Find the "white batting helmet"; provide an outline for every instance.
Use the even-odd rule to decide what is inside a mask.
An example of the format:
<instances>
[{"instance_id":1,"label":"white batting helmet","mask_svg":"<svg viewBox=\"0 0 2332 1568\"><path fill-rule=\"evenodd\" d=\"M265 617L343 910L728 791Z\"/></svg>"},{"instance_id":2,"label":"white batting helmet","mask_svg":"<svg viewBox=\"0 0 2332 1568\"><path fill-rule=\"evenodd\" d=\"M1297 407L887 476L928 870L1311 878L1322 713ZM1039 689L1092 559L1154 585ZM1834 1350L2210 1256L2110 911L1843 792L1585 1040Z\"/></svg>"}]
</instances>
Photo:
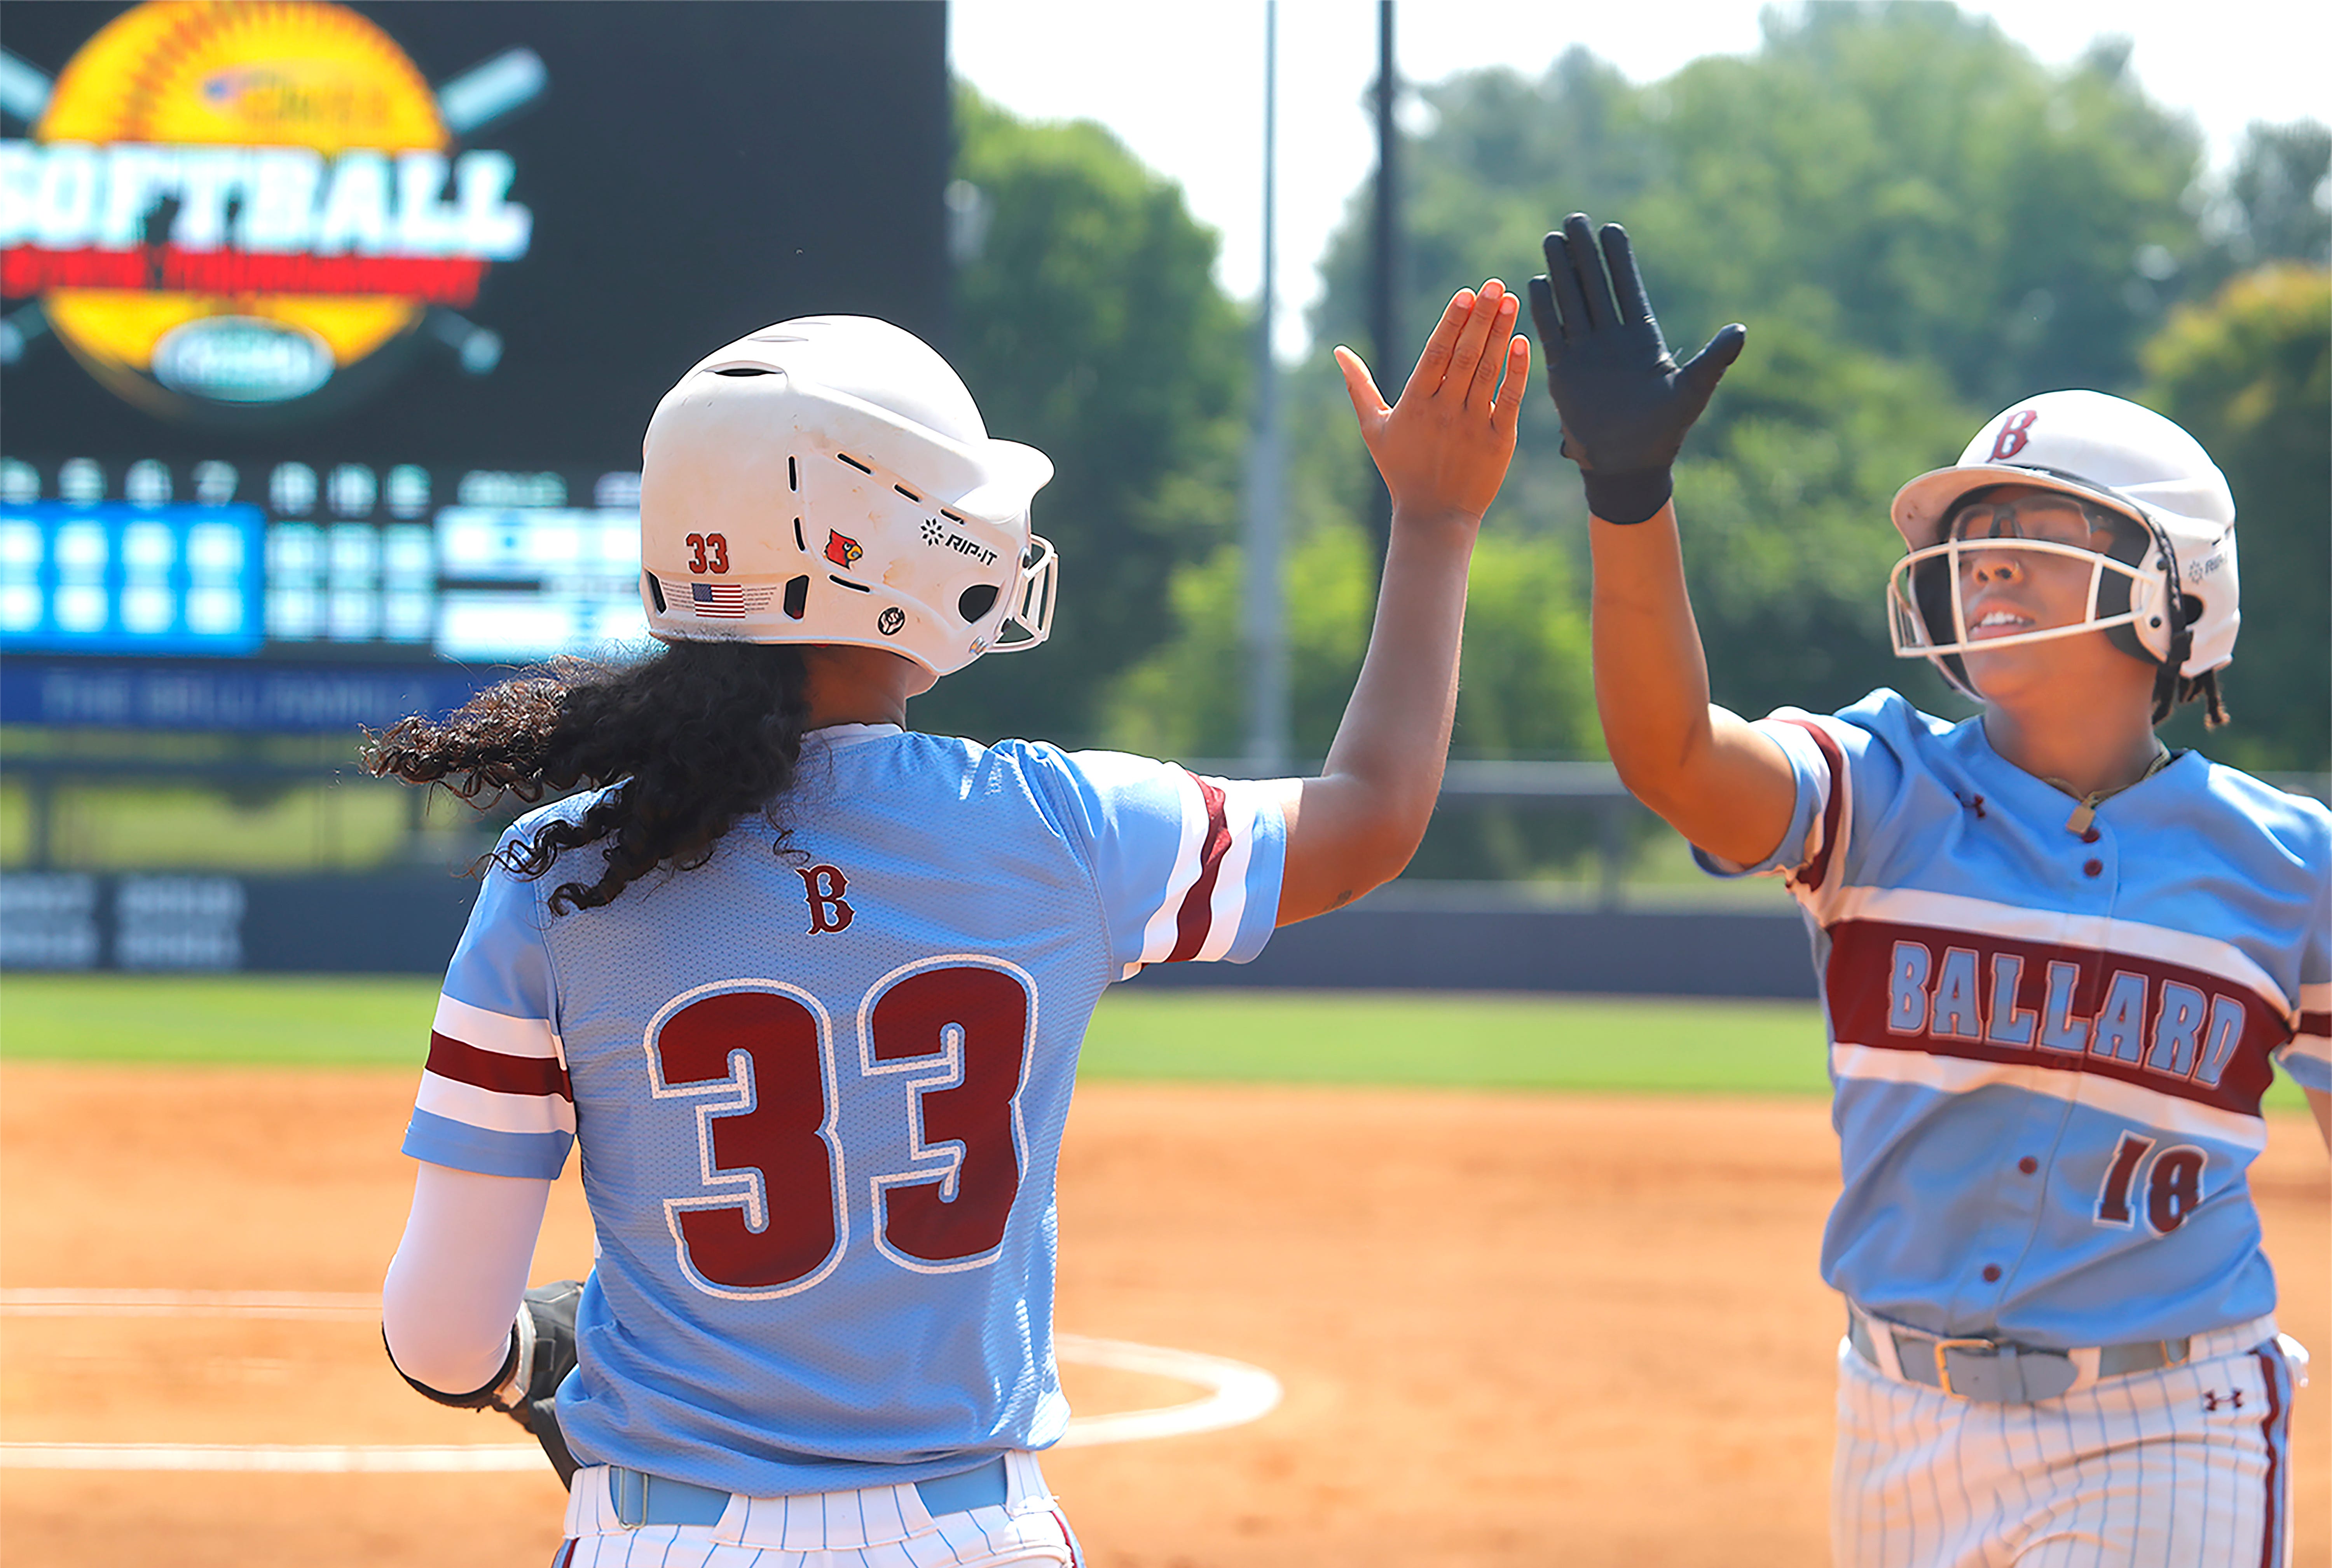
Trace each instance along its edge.
<instances>
[{"instance_id":1,"label":"white batting helmet","mask_svg":"<svg viewBox=\"0 0 2332 1568\"><path fill-rule=\"evenodd\" d=\"M645 436L641 483L642 590L651 632L660 639L848 645L891 649L944 676L986 652L1032 648L1048 636L1057 561L1049 543L1030 531L1031 498L1054 474L1050 460L1030 446L989 438L971 396L944 359L913 335L876 319L839 316L791 319L751 334L703 359L660 401Z\"/></svg>"},{"instance_id":2,"label":"white batting helmet","mask_svg":"<svg viewBox=\"0 0 2332 1568\"><path fill-rule=\"evenodd\" d=\"M1919 475L1897 492L1891 515L1909 550L1890 576L1888 597L1892 638L1898 657L1926 657L1955 687L1974 696L1961 659L1971 644L1960 608L1955 556L1962 549L2009 547L2092 559L2088 615L2078 624L1991 638L1979 645L1987 650L2101 629L2122 649L2189 680L2229 663L2240 622L2234 507L2225 479L2200 444L2174 422L2131 402L2091 391L2066 389L2022 400L1987 422L1952 466ZM2037 541L1945 540L1944 531L1956 505L1976 490L2009 484L2054 489L2076 498L2117 538L2107 555Z\"/></svg>"}]
</instances>

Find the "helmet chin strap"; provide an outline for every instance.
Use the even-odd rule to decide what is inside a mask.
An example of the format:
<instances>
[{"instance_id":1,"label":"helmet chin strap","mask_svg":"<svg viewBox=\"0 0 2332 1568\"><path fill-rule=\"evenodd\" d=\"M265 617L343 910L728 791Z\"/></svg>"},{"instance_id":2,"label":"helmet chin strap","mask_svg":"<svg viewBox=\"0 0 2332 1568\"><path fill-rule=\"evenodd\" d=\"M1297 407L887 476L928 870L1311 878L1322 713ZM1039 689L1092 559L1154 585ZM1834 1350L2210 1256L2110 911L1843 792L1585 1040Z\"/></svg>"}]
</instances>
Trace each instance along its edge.
<instances>
[{"instance_id":1,"label":"helmet chin strap","mask_svg":"<svg viewBox=\"0 0 2332 1568\"><path fill-rule=\"evenodd\" d=\"M2166 540L2160 544L2165 562L2165 613L2172 620L2168 654L2155 671L2153 696L2152 722L2160 724L2174 711L2181 673L2191 654L2193 636L2188 598L2180 587L2178 562Z\"/></svg>"}]
</instances>

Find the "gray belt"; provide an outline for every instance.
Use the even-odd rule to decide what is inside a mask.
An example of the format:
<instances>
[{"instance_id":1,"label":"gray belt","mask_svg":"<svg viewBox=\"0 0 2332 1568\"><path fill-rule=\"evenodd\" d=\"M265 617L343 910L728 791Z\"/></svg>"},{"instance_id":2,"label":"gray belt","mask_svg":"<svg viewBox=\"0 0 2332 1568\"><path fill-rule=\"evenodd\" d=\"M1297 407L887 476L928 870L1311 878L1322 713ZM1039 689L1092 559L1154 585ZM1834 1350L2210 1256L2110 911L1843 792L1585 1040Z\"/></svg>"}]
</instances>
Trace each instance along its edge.
<instances>
[{"instance_id":1,"label":"gray belt","mask_svg":"<svg viewBox=\"0 0 2332 1568\"><path fill-rule=\"evenodd\" d=\"M610 1497L619 1522L626 1528L662 1525L710 1525L720 1522L731 1497L728 1492L617 1467L608 1467ZM1009 1490L1005 1458L999 1455L967 1470L913 1483L928 1513L935 1516L985 1506L1001 1506L1008 1501Z\"/></svg>"},{"instance_id":2,"label":"gray belt","mask_svg":"<svg viewBox=\"0 0 2332 1568\"><path fill-rule=\"evenodd\" d=\"M1974 1402L2020 1404L2061 1397L2081 1381L2075 1353L1981 1337L1939 1337L1872 1318L1849 1303L1849 1339L1854 1349L1868 1364L1885 1369L1871 1335L1878 1332L1890 1334L1902 1378ZM2188 1359L2191 1339L2180 1338L2104 1346L2097 1350L2097 1378L2115 1377L2180 1365Z\"/></svg>"}]
</instances>

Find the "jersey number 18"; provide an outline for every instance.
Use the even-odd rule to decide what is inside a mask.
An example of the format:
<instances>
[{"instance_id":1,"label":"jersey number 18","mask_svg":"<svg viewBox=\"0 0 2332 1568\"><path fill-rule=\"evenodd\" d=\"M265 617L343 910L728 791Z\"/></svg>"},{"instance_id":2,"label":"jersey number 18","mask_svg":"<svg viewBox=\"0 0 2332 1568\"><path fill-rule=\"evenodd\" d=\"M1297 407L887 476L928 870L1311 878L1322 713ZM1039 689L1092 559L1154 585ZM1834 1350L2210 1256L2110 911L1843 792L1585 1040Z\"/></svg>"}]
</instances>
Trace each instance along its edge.
<instances>
[{"instance_id":1,"label":"jersey number 18","mask_svg":"<svg viewBox=\"0 0 2332 1568\"><path fill-rule=\"evenodd\" d=\"M2155 1234L2165 1234L2178 1228L2202 1200L2202 1177L2207 1161L2204 1151L2188 1144L2163 1149L2147 1165L2147 1155L2155 1148L2154 1140L2131 1132L2123 1133L2103 1181L2095 1213L2098 1224L2127 1229L2134 1224L2133 1201L2141 1166L2146 1167L2142 1202L2147 1224Z\"/></svg>"}]
</instances>

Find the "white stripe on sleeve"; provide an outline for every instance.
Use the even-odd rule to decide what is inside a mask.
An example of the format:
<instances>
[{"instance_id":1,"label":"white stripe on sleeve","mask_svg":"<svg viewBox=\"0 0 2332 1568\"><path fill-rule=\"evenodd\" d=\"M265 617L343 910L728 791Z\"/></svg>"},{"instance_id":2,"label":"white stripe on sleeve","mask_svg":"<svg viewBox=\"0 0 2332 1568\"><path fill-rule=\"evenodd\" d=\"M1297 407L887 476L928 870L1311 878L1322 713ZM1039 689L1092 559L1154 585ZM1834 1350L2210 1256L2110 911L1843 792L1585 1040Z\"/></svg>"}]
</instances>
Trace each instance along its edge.
<instances>
[{"instance_id":1,"label":"white stripe on sleeve","mask_svg":"<svg viewBox=\"0 0 2332 1568\"><path fill-rule=\"evenodd\" d=\"M1237 940L1247 905L1247 876L1257 833L1257 812L1267 805L1265 790L1258 785L1242 781L1217 780L1225 794L1224 814L1230 842L1218 867L1211 900L1209 932L1196 957L1208 961L1220 960Z\"/></svg>"},{"instance_id":2,"label":"white stripe on sleeve","mask_svg":"<svg viewBox=\"0 0 2332 1568\"><path fill-rule=\"evenodd\" d=\"M576 1123L573 1103L564 1095L504 1093L465 1083L425 1070L416 1098L416 1109L486 1131L518 1133L575 1133Z\"/></svg>"},{"instance_id":3,"label":"white stripe on sleeve","mask_svg":"<svg viewBox=\"0 0 2332 1568\"><path fill-rule=\"evenodd\" d=\"M1181 806L1181 832L1176 858L1161 902L1146 923L1139 962L1144 964L1164 961L1173 951L1178 942L1180 911L1186 894L1198 878L1209 817L1205 801L1195 778L1183 769L1173 768L1171 774Z\"/></svg>"},{"instance_id":4,"label":"white stripe on sleeve","mask_svg":"<svg viewBox=\"0 0 2332 1568\"><path fill-rule=\"evenodd\" d=\"M441 994L432 1025L433 1031L479 1049L513 1056L555 1059L564 1065L563 1045L548 1020L516 1018L473 1006Z\"/></svg>"}]
</instances>

